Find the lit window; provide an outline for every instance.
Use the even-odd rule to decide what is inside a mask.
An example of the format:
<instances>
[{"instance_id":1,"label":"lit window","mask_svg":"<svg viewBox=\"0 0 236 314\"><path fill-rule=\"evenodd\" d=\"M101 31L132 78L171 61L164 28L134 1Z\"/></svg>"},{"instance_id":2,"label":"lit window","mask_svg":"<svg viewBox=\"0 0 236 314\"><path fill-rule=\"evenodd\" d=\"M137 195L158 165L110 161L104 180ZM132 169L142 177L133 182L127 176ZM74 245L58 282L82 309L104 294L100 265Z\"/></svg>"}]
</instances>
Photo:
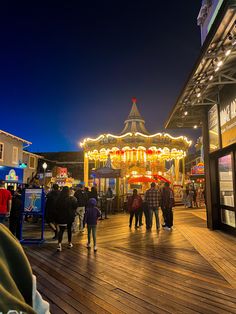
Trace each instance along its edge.
<instances>
[{"instance_id":1,"label":"lit window","mask_svg":"<svg viewBox=\"0 0 236 314\"><path fill-rule=\"evenodd\" d=\"M18 147L13 146L13 152L12 159L12 163L17 164L18 164Z\"/></svg>"},{"instance_id":2,"label":"lit window","mask_svg":"<svg viewBox=\"0 0 236 314\"><path fill-rule=\"evenodd\" d=\"M2 143L0 143L0 160L3 161L4 151L4 144Z\"/></svg>"},{"instance_id":3,"label":"lit window","mask_svg":"<svg viewBox=\"0 0 236 314\"><path fill-rule=\"evenodd\" d=\"M36 162L35 157L31 156L30 155L29 162L29 168L34 169L35 169L35 166Z\"/></svg>"}]
</instances>

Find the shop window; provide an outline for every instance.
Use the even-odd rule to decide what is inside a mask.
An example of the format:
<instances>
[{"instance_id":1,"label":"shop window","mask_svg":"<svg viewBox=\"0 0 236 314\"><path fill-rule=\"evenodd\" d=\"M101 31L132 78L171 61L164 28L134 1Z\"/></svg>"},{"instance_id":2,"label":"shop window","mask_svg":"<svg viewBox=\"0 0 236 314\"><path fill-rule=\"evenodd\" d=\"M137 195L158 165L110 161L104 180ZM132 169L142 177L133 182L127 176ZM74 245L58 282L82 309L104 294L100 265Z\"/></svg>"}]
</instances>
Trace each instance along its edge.
<instances>
[{"instance_id":1,"label":"shop window","mask_svg":"<svg viewBox=\"0 0 236 314\"><path fill-rule=\"evenodd\" d=\"M12 163L17 164L18 164L18 147L13 146L13 152L12 159Z\"/></svg>"},{"instance_id":2,"label":"shop window","mask_svg":"<svg viewBox=\"0 0 236 314\"><path fill-rule=\"evenodd\" d=\"M30 156L29 159L29 168L31 169L35 169L36 167L36 158L32 156Z\"/></svg>"},{"instance_id":3,"label":"shop window","mask_svg":"<svg viewBox=\"0 0 236 314\"><path fill-rule=\"evenodd\" d=\"M0 143L0 160L3 161L4 149L4 144L2 143Z\"/></svg>"},{"instance_id":4,"label":"shop window","mask_svg":"<svg viewBox=\"0 0 236 314\"><path fill-rule=\"evenodd\" d=\"M226 205L224 206L234 207L234 194L233 183L232 162L232 156L233 155L229 154L218 159L219 177L220 200L220 205Z\"/></svg>"}]
</instances>

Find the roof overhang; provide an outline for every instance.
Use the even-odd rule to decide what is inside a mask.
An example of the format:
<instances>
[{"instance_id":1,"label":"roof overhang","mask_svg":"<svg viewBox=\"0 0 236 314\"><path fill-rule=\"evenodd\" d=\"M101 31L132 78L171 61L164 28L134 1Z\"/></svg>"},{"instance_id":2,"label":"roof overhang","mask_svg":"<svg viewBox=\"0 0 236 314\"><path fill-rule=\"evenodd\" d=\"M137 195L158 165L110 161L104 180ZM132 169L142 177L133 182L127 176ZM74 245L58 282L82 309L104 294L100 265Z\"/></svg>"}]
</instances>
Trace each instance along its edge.
<instances>
[{"instance_id":1,"label":"roof overhang","mask_svg":"<svg viewBox=\"0 0 236 314\"><path fill-rule=\"evenodd\" d=\"M3 133L1 134L5 134L5 135L17 140L27 144L29 145L33 144L32 143L28 141L14 135L9 133L2 130L0 130L0 134Z\"/></svg>"},{"instance_id":2,"label":"roof overhang","mask_svg":"<svg viewBox=\"0 0 236 314\"><path fill-rule=\"evenodd\" d=\"M230 84L236 84L236 79L235 75L236 71L236 0L226 0L223 4L211 29L203 45L198 59L194 66L192 71L187 80L173 108L165 125L166 128L189 128L201 126L202 122L202 118L206 107L210 107L217 103L219 90L223 88L223 86Z\"/></svg>"}]
</instances>

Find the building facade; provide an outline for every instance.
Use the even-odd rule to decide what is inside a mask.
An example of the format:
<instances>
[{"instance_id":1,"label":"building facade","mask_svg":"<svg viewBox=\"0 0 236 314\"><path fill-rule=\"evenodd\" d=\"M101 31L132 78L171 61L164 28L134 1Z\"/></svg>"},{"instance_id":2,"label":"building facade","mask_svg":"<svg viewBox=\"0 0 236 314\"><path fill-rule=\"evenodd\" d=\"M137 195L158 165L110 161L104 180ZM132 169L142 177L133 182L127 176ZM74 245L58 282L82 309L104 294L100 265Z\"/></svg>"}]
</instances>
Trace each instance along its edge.
<instances>
[{"instance_id":1,"label":"building facade","mask_svg":"<svg viewBox=\"0 0 236 314\"><path fill-rule=\"evenodd\" d=\"M206 189L207 220L209 229L222 229L232 233L236 234L236 122L236 0L220 0L218 1L203 1L202 7L200 13L207 6L204 18L199 22L202 32L202 48L198 59L190 75L188 80L175 104L167 122L165 127L172 128L176 128L187 127L192 128L201 127L203 136L204 160L205 169Z\"/></svg>"},{"instance_id":2,"label":"building facade","mask_svg":"<svg viewBox=\"0 0 236 314\"><path fill-rule=\"evenodd\" d=\"M13 185L25 183L28 183L37 172L38 159L41 157L24 150L32 143L28 141L11 134L0 129L0 180L4 180L7 185Z\"/></svg>"}]
</instances>

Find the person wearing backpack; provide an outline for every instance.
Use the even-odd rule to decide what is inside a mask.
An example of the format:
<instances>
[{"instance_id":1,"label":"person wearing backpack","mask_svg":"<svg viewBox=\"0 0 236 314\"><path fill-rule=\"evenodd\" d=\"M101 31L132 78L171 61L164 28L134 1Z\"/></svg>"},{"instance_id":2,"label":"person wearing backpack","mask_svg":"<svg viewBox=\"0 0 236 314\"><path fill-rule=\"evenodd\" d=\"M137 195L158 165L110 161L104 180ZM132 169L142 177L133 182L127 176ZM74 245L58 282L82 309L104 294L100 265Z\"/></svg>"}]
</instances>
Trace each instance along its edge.
<instances>
[{"instance_id":1,"label":"person wearing backpack","mask_svg":"<svg viewBox=\"0 0 236 314\"><path fill-rule=\"evenodd\" d=\"M135 216L135 228L136 230L139 226L138 225L138 220L140 208L142 207L142 199L140 195L138 195L138 193L137 189L134 189L133 191L133 195L128 198L128 210L130 214L129 224L129 228L133 227L132 226L133 217Z\"/></svg>"}]
</instances>

